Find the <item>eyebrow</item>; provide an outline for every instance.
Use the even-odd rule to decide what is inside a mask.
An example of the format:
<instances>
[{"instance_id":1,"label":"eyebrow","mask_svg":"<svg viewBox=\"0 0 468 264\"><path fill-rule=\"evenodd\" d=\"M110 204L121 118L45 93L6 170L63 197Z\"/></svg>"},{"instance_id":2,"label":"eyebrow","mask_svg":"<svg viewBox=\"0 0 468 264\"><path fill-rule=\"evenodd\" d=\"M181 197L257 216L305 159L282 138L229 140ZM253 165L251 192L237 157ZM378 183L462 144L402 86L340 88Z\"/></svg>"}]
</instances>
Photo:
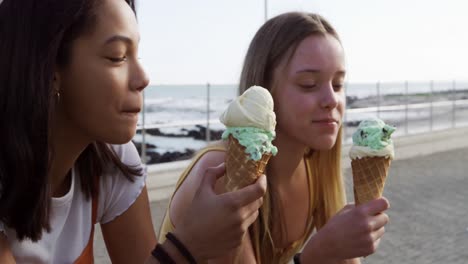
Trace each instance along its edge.
<instances>
[{"instance_id":1,"label":"eyebrow","mask_svg":"<svg viewBox=\"0 0 468 264\"><path fill-rule=\"evenodd\" d=\"M107 39L104 43L104 45L111 44L109 43L116 42L124 42L128 44L128 45L132 45L133 44L133 40L131 38L121 35L115 35Z\"/></svg>"},{"instance_id":2,"label":"eyebrow","mask_svg":"<svg viewBox=\"0 0 468 264\"><path fill-rule=\"evenodd\" d=\"M305 73L313 73L315 74L320 73L320 70L312 69L302 69L304 70L300 70L296 72L296 74ZM340 70L335 73L335 74L340 75L345 75L346 73L346 71L342 70Z\"/></svg>"}]
</instances>

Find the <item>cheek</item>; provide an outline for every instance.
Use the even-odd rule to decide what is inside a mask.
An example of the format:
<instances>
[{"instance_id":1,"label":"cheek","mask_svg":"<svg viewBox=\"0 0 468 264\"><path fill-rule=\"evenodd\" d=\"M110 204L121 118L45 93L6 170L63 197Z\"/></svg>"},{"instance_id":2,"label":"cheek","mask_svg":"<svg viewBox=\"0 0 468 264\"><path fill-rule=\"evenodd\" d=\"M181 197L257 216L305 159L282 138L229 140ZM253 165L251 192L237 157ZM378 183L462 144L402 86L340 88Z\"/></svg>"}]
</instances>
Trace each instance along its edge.
<instances>
[{"instance_id":1,"label":"cheek","mask_svg":"<svg viewBox=\"0 0 468 264\"><path fill-rule=\"evenodd\" d=\"M77 86L68 86L68 92L65 97L63 108L71 125L83 133L93 138L97 135L102 134L101 128L104 126L108 127L108 124L104 121L109 118L109 110L107 108L108 103L103 101L100 96L92 96L97 87L89 86L81 87Z\"/></svg>"},{"instance_id":2,"label":"cheek","mask_svg":"<svg viewBox=\"0 0 468 264\"><path fill-rule=\"evenodd\" d=\"M63 81L63 109L66 114L68 120L77 128L94 139L98 139L110 143L121 142L120 138L127 139L130 135L135 124L127 120L121 120L118 112L122 102L125 97L125 87L119 80L111 70L103 70L102 67L93 67L87 63L88 68L74 69L66 77ZM116 136L118 140L114 139Z\"/></svg>"},{"instance_id":3,"label":"cheek","mask_svg":"<svg viewBox=\"0 0 468 264\"><path fill-rule=\"evenodd\" d=\"M275 110L277 118L278 127L285 129L287 129L299 126L305 121L311 118L311 113L313 106L313 102L310 102L310 98L302 95L289 93L291 94L284 94L282 98L276 102L276 106Z\"/></svg>"},{"instance_id":4,"label":"cheek","mask_svg":"<svg viewBox=\"0 0 468 264\"><path fill-rule=\"evenodd\" d=\"M342 93L338 96L338 100L337 109L339 113L341 118L343 119L346 108L346 97L344 93Z\"/></svg>"},{"instance_id":5,"label":"cheek","mask_svg":"<svg viewBox=\"0 0 468 264\"><path fill-rule=\"evenodd\" d=\"M113 105L118 91L115 79L111 71L105 71L104 67L97 62L91 63L77 62L81 67L72 68L64 81L64 91L67 101L67 107L71 111L75 112L78 111L87 115L87 118L97 117L109 111Z\"/></svg>"},{"instance_id":6,"label":"cheek","mask_svg":"<svg viewBox=\"0 0 468 264\"><path fill-rule=\"evenodd\" d=\"M80 79L76 81L76 82L65 87L66 91L64 92L65 100L65 107L70 114L75 118L79 118L81 117L91 119L95 118L107 112L107 108L112 97L106 96L104 87L99 82L95 82L87 81L84 79Z\"/></svg>"}]
</instances>

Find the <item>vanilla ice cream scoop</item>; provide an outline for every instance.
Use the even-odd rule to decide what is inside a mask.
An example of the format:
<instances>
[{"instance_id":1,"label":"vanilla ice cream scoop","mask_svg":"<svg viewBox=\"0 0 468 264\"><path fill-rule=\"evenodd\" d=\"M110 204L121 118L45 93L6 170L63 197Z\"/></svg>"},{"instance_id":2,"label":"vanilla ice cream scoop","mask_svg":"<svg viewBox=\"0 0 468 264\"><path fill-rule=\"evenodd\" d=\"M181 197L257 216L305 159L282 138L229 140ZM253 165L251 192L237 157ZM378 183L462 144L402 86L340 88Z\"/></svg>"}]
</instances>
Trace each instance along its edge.
<instances>
[{"instance_id":1,"label":"vanilla ice cream scoop","mask_svg":"<svg viewBox=\"0 0 468 264\"><path fill-rule=\"evenodd\" d=\"M267 89L259 86L252 86L241 95L235 99L221 116L220 121L227 127L254 127L270 131L274 131L276 124L276 117L273 108L274 103L270 93Z\"/></svg>"}]
</instances>

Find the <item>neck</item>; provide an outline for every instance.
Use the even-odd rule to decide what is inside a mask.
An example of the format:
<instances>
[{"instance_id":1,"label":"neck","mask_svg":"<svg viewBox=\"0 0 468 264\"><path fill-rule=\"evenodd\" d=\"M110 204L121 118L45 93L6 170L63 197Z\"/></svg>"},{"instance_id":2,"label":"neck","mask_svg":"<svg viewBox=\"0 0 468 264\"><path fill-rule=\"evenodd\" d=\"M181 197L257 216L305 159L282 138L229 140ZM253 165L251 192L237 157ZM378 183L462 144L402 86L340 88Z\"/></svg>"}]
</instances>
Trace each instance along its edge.
<instances>
[{"instance_id":1,"label":"neck","mask_svg":"<svg viewBox=\"0 0 468 264\"><path fill-rule=\"evenodd\" d=\"M277 155L271 158L271 162L269 162L268 175L267 175L272 184L276 186L284 185L288 185L295 181L297 177L303 177L303 158L306 148L305 146L287 138L286 136L282 136L278 131L277 136L273 144L278 147L278 151Z\"/></svg>"},{"instance_id":2,"label":"neck","mask_svg":"<svg viewBox=\"0 0 468 264\"><path fill-rule=\"evenodd\" d=\"M58 116L52 128L53 133L51 139L53 155L49 172L49 181L52 197L60 197L67 193L70 183L69 179L67 177L68 173L82 152L90 142L83 137L78 135L79 129L74 128L68 124L63 116Z\"/></svg>"}]
</instances>

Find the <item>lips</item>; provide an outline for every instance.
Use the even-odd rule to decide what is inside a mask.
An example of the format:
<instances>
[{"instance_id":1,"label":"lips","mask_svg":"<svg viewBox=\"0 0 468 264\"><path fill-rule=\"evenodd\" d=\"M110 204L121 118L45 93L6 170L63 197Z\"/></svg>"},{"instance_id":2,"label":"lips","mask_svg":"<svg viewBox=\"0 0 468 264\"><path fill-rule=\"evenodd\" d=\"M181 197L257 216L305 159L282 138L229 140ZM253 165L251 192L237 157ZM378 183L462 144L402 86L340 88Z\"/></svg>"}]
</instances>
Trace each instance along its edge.
<instances>
[{"instance_id":1,"label":"lips","mask_svg":"<svg viewBox=\"0 0 468 264\"><path fill-rule=\"evenodd\" d=\"M123 110L121 111L124 113L133 114L137 114L142 110L138 107L134 107L136 108L126 108Z\"/></svg>"},{"instance_id":2,"label":"lips","mask_svg":"<svg viewBox=\"0 0 468 264\"><path fill-rule=\"evenodd\" d=\"M323 119L314 120L311 122L316 123L337 123L338 125L339 121L337 119L331 118L325 118Z\"/></svg>"}]
</instances>

